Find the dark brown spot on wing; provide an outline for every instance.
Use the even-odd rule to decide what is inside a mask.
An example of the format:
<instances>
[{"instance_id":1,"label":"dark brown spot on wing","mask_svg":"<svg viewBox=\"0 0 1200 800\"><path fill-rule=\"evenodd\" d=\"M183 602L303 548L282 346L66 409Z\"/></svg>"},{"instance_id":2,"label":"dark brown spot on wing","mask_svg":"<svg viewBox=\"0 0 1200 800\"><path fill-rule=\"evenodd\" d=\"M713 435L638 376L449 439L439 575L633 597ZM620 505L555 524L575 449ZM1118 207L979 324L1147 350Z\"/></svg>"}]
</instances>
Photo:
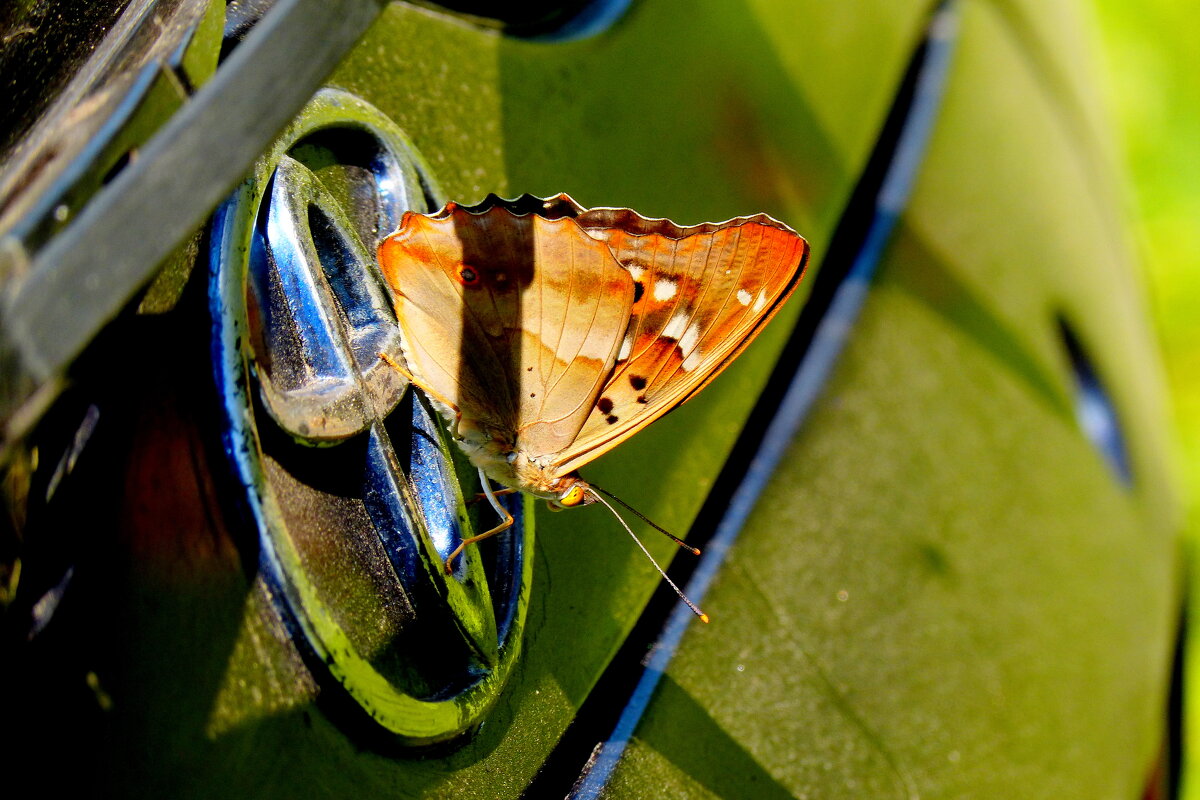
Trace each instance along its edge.
<instances>
[{"instance_id":1,"label":"dark brown spot on wing","mask_svg":"<svg viewBox=\"0 0 1200 800\"><path fill-rule=\"evenodd\" d=\"M640 391L645 388L647 381L645 377L635 375L631 375L629 380L631 385L635 390Z\"/></svg>"},{"instance_id":2,"label":"dark brown spot on wing","mask_svg":"<svg viewBox=\"0 0 1200 800\"><path fill-rule=\"evenodd\" d=\"M644 284L640 281L634 281L634 297L633 301L635 305L642 297L644 293Z\"/></svg>"},{"instance_id":3,"label":"dark brown spot on wing","mask_svg":"<svg viewBox=\"0 0 1200 800\"><path fill-rule=\"evenodd\" d=\"M610 398L606 397L602 397L597 403L597 407L601 413L608 415L611 412L614 404Z\"/></svg>"},{"instance_id":4,"label":"dark brown spot on wing","mask_svg":"<svg viewBox=\"0 0 1200 800\"><path fill-rule=\"evenodd\" d=\"M611 425L618 422L618 417L613 415L606 416L606 422Z\"/></svg>"}]
</instances>

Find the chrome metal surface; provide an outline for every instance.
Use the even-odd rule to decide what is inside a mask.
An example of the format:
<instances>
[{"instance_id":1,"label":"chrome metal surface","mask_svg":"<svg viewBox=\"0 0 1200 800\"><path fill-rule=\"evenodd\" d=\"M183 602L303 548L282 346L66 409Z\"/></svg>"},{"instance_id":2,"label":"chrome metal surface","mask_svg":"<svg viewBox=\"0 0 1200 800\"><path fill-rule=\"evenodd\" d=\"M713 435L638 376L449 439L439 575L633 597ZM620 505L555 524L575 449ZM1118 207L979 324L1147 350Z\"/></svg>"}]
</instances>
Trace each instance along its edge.
<instances>
[{"instance_id":1,"label":"chrome metal surface","mask_svg":"<svg viewBox=\"0 0 1200 800\"><path fill-rule=\"evenodd\" d=\"M378 354L401 359L398 328L373 254L377 241L393 229L406 209L424 210L438 199L425 170L401 132L376 109L340 90L325 90L311 103L214 219L211 294L217 379L225 415L225 445L261 543L261 571L319 682L345 691L373 721L409 744L424 744L456 737L479 723L496 698L520 646L531 567L531 517L518 496L506 505L519 523L486 547L470 548L451 576L442 569L443 558L475 529L474 514L489 526L488 508L469 509L466 501L479 487L427 404Z\"/></svg>"},{"instance_id":2,"label":"chrome metal surface","mask_svg":"<svg viewBox=\"0 0 1200 800\"><path fill-rule=\"evenodd\" d=\"M2 252L19 251L19 258L5 258L0 335L0 363L8 378L0 383L0 418L8 419L42 387L55 387L55 380L145 283L163 261L199 225L318 86L381 10L378 0L279 0L206 83L142 146L140 153L83 205L56 204L49 215L57 231L43 243L37 241L6 243ZM145 69L157 73L158 65L151 63ZM21 434L9 426L8 437Z\"/></svg>"}]
</instances>

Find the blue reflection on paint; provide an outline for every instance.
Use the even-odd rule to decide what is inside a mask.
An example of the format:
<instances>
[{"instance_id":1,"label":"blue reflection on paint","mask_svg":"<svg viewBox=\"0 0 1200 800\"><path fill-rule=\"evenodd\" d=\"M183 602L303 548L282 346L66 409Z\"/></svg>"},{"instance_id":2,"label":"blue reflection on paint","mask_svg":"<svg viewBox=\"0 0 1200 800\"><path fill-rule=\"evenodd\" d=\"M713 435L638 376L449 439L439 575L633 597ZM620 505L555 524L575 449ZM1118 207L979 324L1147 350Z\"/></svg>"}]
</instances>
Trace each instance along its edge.
<instances>
[{"instance_id":1,"label":"blue reflection on paint","mask_svg":"<svg viewBox=\"0 0 1200 800\"><path fill-rule=\"evenodd\" d=\"M1124 484L1131 485L1132 475L1125 439L1115 407L1078 338L1067 323L1060 319L1059 325L1064 344L1070 359L1075 393L1074 398L1076 418L1081 430Z\"/></svg>"}]
</instances>

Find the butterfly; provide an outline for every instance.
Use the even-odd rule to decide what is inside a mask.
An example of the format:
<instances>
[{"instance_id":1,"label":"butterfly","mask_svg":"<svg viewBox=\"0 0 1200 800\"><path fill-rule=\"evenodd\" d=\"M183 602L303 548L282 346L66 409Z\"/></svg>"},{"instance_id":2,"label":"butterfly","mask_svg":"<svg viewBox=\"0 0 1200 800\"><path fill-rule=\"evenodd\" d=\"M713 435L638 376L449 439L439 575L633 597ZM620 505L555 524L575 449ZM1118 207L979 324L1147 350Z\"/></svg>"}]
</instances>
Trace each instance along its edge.
<instances>
[{"instance_id":1,"label":"butterfly","mask_svg":"<svg viewBox=\"0 0 1200 800\"><path fill-rule=\"evenodd\" d=\"M432 214L405 212L398 230L385 238L378 248L379 264L392 296L406 366L380 354L426 394L451 425L451 435L478 469L484 492L504 521L492 530L465 540L445 561L446 572L463 547L507 528L513 519L496 500L490 481L543 498L556 510L599 501L617 513L577 471L689 399L716 377L756 336L797 287L808 261L809 244L788 226L764 214L682 228L667 219L649 219L627 208L583 208L565 193L543 199L526 194L512 201L491 195L474 207L451 203Z\"/></svg>"}]
</instances>

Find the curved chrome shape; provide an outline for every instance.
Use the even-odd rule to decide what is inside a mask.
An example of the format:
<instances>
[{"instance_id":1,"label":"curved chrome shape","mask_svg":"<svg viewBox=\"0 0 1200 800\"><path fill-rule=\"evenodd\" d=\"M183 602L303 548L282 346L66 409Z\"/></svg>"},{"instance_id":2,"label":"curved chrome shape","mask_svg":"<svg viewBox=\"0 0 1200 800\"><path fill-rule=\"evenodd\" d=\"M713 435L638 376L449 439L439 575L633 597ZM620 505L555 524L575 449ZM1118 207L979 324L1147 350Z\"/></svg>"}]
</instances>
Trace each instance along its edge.
<instances>
[{"instance_id":1,"label":"curved chrome shape","mask_svg":"<svg viewBox=\"0 0 1200 800\"><path fill-rule=\"evenodd\" d=\"M225 424L225 446L261 543L260 569L319 681L349 693L370 719L408 744L449 740L478 725L499 694L519 650L531 574L532 520L519 496L508 501L517 524L488 547L468 549L455 575L445 575L441 561L475 527L464 497L479 491L472 470L448 447L445 432L425 401L378 354L401 359L398 328L374 258L375 242L394 228L404 210L438 202L408 141L386 116L357 97L328 89L315 98L213 219L210 298L214 324L213 353Z\"/></svg>"}]
</instances>

